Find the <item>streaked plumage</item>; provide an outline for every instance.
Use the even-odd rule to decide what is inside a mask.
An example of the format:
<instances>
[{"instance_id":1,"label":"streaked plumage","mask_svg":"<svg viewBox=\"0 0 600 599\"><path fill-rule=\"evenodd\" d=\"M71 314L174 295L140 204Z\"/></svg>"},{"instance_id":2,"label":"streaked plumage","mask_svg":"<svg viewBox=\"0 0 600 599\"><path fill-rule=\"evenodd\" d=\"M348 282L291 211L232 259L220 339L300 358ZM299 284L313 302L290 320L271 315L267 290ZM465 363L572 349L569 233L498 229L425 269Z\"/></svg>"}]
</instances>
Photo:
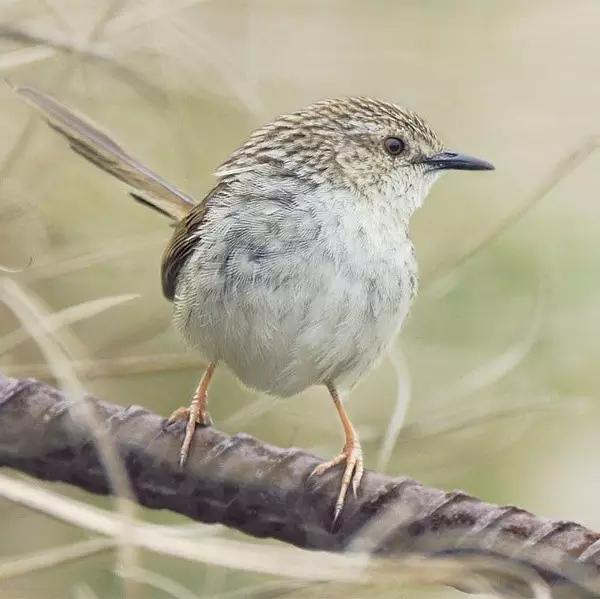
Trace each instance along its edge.
<instances>
[{"instance_id":1,"label":"streaked plumage","mask_svg":"<svg viewBox=\"0 0 600 599\"><path fill-rule=\"evenodd\" d=\"M369 371L389 346L405 318L417 288L417 267L408 229L409 219L420 205L443 168L479 170L493 168L486 162L444 150L441 141L418 115L387 102L361 97L325 100L278 119L256 131L216 169L217 184L201 203L197 203L126 153L104 133L55 100L27 87L16 91L45 114L51 126L67 137L73 150L136 189L134 197L179 221L162 258L162 284L164 295L174 303L174 322L190 344L199 349L210 365L189 408L176 414L189 420L181 458L185 460L196 422L209 423L205 394L216 363L225 363L247 386L276 395L289 396L317 384L328 386L345 429L346 441L341 455L316 469L318 474L341 462L347 462L334 515L339 516L350 481L356 491L362 475L362 455L358 438L339 400L339 390L351 388Z\"/></svg>"}]
</instances>

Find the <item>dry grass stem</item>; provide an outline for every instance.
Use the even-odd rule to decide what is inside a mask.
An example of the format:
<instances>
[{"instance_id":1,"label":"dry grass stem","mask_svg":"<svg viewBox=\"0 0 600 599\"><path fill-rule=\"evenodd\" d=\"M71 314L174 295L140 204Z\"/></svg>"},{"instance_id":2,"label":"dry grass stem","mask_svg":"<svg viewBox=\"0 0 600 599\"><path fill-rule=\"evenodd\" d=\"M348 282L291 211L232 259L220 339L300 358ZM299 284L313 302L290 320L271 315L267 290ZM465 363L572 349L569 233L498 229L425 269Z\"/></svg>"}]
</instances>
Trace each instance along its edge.
<instances>
[{"instance_id":1,"label":"dry grass stem","mask_svg":"<svg viewBox=\"0 0 600 599\"><path fill-rule=\"evenodd\" d=\"M125 294L102 298L80 303L55 312L49 315L47 320L43 325L48 334L53 333L61 328L66 327L99 314L111 308L122 304L140 296L136 294ZM23 327L0 338L0 355L4 354L10 351L19 344L29 339L29 332Z\"/></svg>"},{"instance_id":2,"label":"dry grass stem","mask_svg":"<svg viewBox=\"0 0 600 599\"><path fill-rule=\"evenodd\" d=\"M54 372L63 390L72 400L71 409L73 416L81 418L93 435L105 468L112 483L116 498L114 503L118 513L119 532L114 534L118 538L122 568L137 568L137 560L132 539L131 523L135 513L135 504L126 499L133 497L125 470L113 445L102 431L103 430L85 399L86 393L70 363L71 359L68 350L58 338L53 339L52 332L46 326L51 316L40 302L24 291L15 281L0 278L0 299L10 308L20 321L25 330L35 339L44 357ZM129 593L135 593L134 588L128 588Z\"/></svg>"},{"instance_id":3,"label":"dry grass stem","mask_svg":"<svg viewBox=\"0 0 600 599\"><path fill-rule=\"evenodd\" d=\"M469 250L450 266L440 263L427 279L427 285L443 284L443 279L450 277L468 260L499 237L502 233L516 223L535 206L541 201L565 179L580 167L600 146L600 137L593 136L580 143L575 149L559 160L549 174L527 199L523 202L519 208L505 217L489 232L472 246Z\"/></svg>"},{"instance_id":4,"label":"dry grass stem","mask_svg":"<svg viewBox=\"0 0 600 599\"><path fill-rule=\"evenodd\" d=\"M71 366L77 375L88 380L126 376L140 374L175 371L190 369L196 369L201 370L202 365L197 356L191 353L175 353L171 354L160 354L144 356L125 356L103 359L73 360ZM27 376L45 379L56 379L55 374L47 364L29 363L3 366L3 371L7 376L20 377Z\"/></svg>"},{"instance_id":5,"label":"dry grass stem","mask_svg":"<svg viewBox=\"0 0 600 599\"><path fill-rule=\"evenodd\" d=\"M114 548L116 542L110 538L97 538L54 548L0 562L0 580L26 575L41 570L55 567L67 563L79 560Z\"/></svg>"},{"instance_id":6,"label":"dry grass stem","mask_svg":"<svg viewBox=\"0 0 600 599\"><path fill-rule=\"evenodd\" d=\"M133 519L130 523L131 542L138 547L163 555L230 568L263 573L278 576L312 580L356 580L363 575L368 559L362 555L347 556L315 551L304 550L280 545L267 545L207 537L192 539L182 537L178 531L172 532L171 527L146 524ZM113 537L120 533L121 524L114 514L37 486L0 475L0 496L36 511L92 532Z\"/></svg>"},{"instance_id":7,"label":"dry grass stem","mask_svg":"<svg viewBox=\"0 0 600 599\"><path fill-rule=\"evenodd\" d=\"M146 569L139 568L134 570L131 570L125 574L129 579L134 580L142 585L150 587L159 590L166 595L175 599L199 599L200 596L194 593L186 587L171 578ZM119 577L122 573L117 569L115 572Z\"/></svg>"},{"instance_id":8,"label":"dry grass stem","mask_svg":"<svg viewBox=\"0 0 600 599\"><path fill-rule=\"evenodd\" d=\"M32 47L11 51L0 55L0 72L6 71L51 58L54 54L54 50L46 47Z\"/></svg>"},{"instance_id":9,"label":"dry grass stem","mask_svg":"<svg viewBox=\"0 0 600 599\"><path fill-rule=\"evenodd\" d=\"M396 349L389 354L388 359L392 366L395 375L396 383L396 401L380 446L377 459L377 469L381 471L386 470L393 453L396 444L406 420L406 417L412 396L410 372L404 356L400 349Z\"/></svg>"},{"instance_id":10,"label":"dry grass stem","mask_svg":"<svg viewBox=\"0 0 600 599\"><path fill-rule=\"evenodd\" d=\"M154 248L158 249L164 245L166 235L162 232L154 236L148 234L136 236L132 235L122 239L111 239L109 244L90 250L80 247L69 248L58 254L53 254L49 258L37 257L31 260L31 265L22 272L19 278L21 281L28 282L52 279L79 271L101 263L115 259L134 252L147 252Z\"/></svg>"}]
</instances>

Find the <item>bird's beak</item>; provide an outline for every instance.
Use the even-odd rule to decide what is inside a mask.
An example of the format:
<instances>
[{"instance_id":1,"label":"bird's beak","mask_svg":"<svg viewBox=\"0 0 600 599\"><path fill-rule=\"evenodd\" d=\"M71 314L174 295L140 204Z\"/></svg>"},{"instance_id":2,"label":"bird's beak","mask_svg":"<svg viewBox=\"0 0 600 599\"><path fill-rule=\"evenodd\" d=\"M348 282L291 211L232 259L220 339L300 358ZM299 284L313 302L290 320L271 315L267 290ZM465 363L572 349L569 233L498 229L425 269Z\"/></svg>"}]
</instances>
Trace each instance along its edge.
<instances>
[{"instance_id":1,"label":"bird's beak","mask_svg":"<svg viewBox=\"0 0 600 599\"><path fill-rule=\"evenodd\" d=\"M460 153L449 151L443 151L423 160L423 163L431 166L433 170L451 169L460 170L494 170L495 167L490 163L484 160Z\"/></svg>"}]
</instances>

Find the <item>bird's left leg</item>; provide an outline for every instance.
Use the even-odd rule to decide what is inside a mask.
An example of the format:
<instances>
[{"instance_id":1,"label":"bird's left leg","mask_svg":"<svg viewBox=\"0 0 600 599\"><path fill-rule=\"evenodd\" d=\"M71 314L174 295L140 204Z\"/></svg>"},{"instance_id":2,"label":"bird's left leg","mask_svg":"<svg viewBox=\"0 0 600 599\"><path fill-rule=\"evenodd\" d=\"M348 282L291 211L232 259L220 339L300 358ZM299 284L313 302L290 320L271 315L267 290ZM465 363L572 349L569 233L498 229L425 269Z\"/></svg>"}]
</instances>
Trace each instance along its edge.
<instances>
[{"instance_id":1,"label":"bird's left leg","mask_svg":"<svg viewBox=\"0 0 600 599\"><path fill-rule=\"evenodd\" d=\"M212 362L207 367L201 379L195 392L189 407L185 407L179 408L172 413L169 419L169 423L179 420L187 420L185 435L180 451L180 466L183 467L186 461L193 436L197 425L206 426L213 425L207 408L208 402L208 388L216 366L216 362Z\"/></svg>"},{"instance_id":2,"label":"bird's left leg","mask_svg":"<svg viewBox=\"0 0 600 599\"><path fill-rule=\"evenodd\" d=\"M320 475L337 465L345 462L345 468L342 477L339 493L335 505L333 523L335 524L342 510L349 485L352 483L352 488L355 498L364 472L363 454L358 436L344 408L338 392L333 385L328 383L327 387L330 393L344 429L345 442L341 453L331 460L317 466L313 471L310 476Z\"/></svg>"}]
</instances>

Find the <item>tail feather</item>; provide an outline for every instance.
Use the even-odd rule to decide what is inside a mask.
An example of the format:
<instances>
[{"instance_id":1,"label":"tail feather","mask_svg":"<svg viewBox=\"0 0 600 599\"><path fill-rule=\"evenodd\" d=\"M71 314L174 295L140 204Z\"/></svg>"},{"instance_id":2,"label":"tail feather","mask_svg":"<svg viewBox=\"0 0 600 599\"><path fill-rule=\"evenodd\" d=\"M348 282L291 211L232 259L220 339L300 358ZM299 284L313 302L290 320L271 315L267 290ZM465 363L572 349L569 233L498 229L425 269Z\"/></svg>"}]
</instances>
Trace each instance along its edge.
<instances>
[{"instance_id":1,"label":"tail feather","mask_svg":"<svg viewBox=\"0 0 600 599\"><path fill-rule=\"evenodd\" d=\"M154 203L151 202L143 196L135 192L130 192L129 195L137 202L147 207L148 208L152 209L165 216L172 218L172 215L170 214ZM173 226L177 225L173 222Z\"/></svg>"},{"instance_id":2,"label":"tail feather","mask_svg":"<svg viewBox=\"0 0 600 599\"><path fill-rule=\"evenodd\" d=\"M76 152L103 170L109 173L135 189L134 198L143 203L152 207L176 220L183 218L195 204L194 200L132 157L112 139L88 120L53 98L30 87L13 87L14 91L26 101L42 113L50 126L68 140L71 148Z\"/></svg>"}]
</instances>

